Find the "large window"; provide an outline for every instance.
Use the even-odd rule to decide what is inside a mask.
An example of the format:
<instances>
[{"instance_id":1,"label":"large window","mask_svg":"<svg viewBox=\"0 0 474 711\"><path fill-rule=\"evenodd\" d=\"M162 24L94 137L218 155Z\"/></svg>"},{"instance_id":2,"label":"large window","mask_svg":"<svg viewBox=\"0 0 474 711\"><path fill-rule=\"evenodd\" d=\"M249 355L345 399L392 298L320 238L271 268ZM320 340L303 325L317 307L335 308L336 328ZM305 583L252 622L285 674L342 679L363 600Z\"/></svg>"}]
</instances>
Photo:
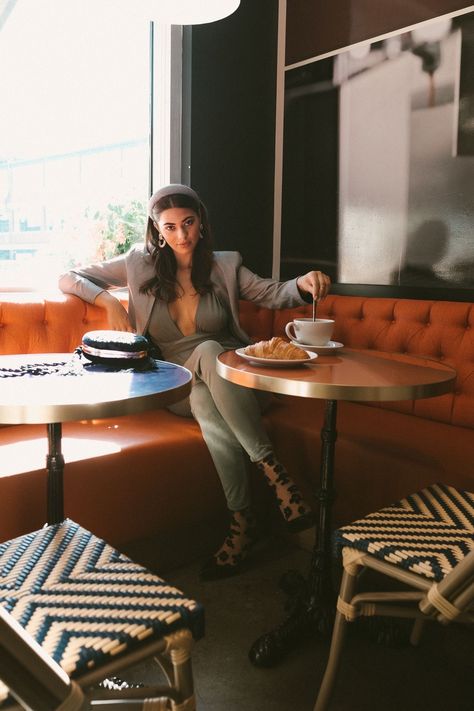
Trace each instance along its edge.
<instances>
[{"instance_id":1,"label":"large window","mask_svg":"<svg viewBox=\"0 0 474 711\"><path fill-rule=\"evenodd\" d=\"M150 23L134 13L133 4L127 15L124 5L107 0L76 2L69 0L10 0L0 4L0 212L0 289L54 287L58 273L64 269L125 250L132 241L143 238L146 203L150 188Z\"/></svg>"}]
</instances>

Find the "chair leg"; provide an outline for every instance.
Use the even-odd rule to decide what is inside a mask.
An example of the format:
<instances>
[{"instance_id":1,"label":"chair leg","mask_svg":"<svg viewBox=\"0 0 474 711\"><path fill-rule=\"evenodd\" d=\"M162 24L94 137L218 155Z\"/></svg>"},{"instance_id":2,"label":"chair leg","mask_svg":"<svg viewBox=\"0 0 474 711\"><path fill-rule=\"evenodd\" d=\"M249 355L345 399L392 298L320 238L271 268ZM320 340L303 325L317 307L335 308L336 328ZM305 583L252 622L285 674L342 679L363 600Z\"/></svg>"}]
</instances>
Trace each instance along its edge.
<instances>
[{"instance_id":1,"label":"chair leg","mask_svg":"<svg viewBox=\"0 0 474 711\"><path fill-rule=\"evenodd\" d=\"M410 637L410 644L414 646L418 645L421 639L422 633L427 621L421 618L416 618L413 625Z\"/></svg>"},{"instance_id":2,"label":"chair leg","mask_svg":"<svg viewBox=\"0 0 474 711\"><path fill-rule=\"evenodd\" d=\"M337 609L335 618L331 643L327 665L313 711L326 711L331 698L337 674L347 627L347 618ZM339 596L345 602L349 603L353 596L357 580L355 575L349 574L345 569L342 578Z\"/></svg>"},{"instance_id":3,"label":"chair leg","mask_svg":"<svg viewBox=\"0 0 474 711\"><path fill-rule=\"evenodd\" d=\"M128 704L127 708L145 709L142 699L146 699L150 709L162 709L168 711L196 711L196 706L191 661L191 651L193 643L191 632L187 628L168 635L166 639L166 648L152 658L159 665L167 680L169 686L147 686L121 691L93 690L89 698L94 702L94 709L106 711L113 711L125 708L125 700Z\"/></svg>"},{"instance_id":4,"label":"chair leg","mask_svg":"<svg viewBox=\"0 0 474 711\"><path fill-rule=\"evenodd\" d=\"M182 630L171 636L168 650L173 669L174 686L179 692L183 700L182 704L172 704L173 711L195 711L195 706L194 687L191 660L191 650L193 642L192 636L189 630Z\"/></svg>"}]
</instances>

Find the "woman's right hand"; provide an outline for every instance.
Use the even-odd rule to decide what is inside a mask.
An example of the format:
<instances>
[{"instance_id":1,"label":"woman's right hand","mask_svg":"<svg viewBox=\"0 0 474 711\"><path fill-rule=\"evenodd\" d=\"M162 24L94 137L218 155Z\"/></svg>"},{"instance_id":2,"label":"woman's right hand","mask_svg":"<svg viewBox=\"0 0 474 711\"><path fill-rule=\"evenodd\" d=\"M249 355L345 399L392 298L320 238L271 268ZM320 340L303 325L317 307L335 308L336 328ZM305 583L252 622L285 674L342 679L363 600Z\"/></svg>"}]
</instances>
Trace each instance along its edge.
<instances>
[{"instance_id":1,"label":"woman's right hand","mask_svg":"<svg viewBox=\"0 0 474 711\"><path fill-rule=\"evenodd\" d=\"M108 325L111 330L134 332L133 331L127 311L117 298L113 296L107 291L102 291L96 298L94 302L99 307L104 308L107 314Z\"/></svg>"}]
</instances>

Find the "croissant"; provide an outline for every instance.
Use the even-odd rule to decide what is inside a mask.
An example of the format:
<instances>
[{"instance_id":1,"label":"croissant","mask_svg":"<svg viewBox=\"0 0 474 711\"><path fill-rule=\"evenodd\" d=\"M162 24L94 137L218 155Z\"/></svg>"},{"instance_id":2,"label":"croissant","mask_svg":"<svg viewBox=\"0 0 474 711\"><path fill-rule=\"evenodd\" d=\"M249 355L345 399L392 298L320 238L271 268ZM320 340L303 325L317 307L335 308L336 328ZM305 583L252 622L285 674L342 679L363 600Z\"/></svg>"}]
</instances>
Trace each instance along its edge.
<instances>
[{"instance_id":1,"label":"croissant","mask_svg":"<svg viewBox=\"0 0 474 711\"><path fill-rule=\"evenodd\" d=\"M279 337L274 337L268 341L260 341L245 348L244 351L246 355L250 355L262 358L288 360L301 360L309 358L307 353L303 350Z\"/></svg>"}]
</instances>

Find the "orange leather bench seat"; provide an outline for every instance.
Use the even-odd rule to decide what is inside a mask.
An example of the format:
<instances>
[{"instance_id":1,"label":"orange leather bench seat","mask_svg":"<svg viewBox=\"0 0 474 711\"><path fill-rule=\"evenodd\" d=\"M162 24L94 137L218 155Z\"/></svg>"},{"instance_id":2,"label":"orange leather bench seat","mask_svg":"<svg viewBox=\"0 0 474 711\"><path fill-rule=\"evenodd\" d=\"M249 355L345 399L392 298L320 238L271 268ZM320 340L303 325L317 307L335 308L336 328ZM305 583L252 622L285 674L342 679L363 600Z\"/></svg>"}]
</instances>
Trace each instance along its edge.
<instances>
[{"instance_id":1,"label":"orange leather bench seat","mask_svg":"<svg viewBox=\"0 0 474 711\"><path fill-rule=\"evenodd\" d=\"M336 319L335 339L351 347L427 355L450 364L459 372L455 393L415 402L371 404L339 403L336 455L336 522L343 523L437 480L472 490L474 483L474 310L472 304L330 295L319 307L318 315ZM128 417L63 424L65 468L65 513L116 545L204 520L225 506L218 478L196 423L161 410ZM0 353L31 352L72 352L85 331L105 327L103 311L74 297L60 294L45 298L13 295L0 301ZM45 519L45 427L37 425L0 427L0 539L4 540L41 526ZM278 454L309 497L317 487L323 402L301 398L277 397L264 418L274 438ZM241 316L243 326L254 340L284 334L284 325L296 314L310 315L310 306L272 312L242 301Z\"/></svg>"},{"instance_id":2,"label":"orange leather bench seat","mask_svg":"<svg viewBox=\"0 0 474 711\"><path fill-rule=\"evenodd\" d=\"M64 477L64 503L66 515L95 531L102 537L117 544L148 537L164 530L170 531L185 524L194 525L225 505L215 470L196 423L190 419L179 418L163 409L131 416L63 424L62 449L66 463ZM46 478L45 463L47 446L45 425L21 425L0 429L0 458L4 463L0 477L0 536L3 541L19 530L36 530L46 521Z\"/></svg>"}]
</instances>

